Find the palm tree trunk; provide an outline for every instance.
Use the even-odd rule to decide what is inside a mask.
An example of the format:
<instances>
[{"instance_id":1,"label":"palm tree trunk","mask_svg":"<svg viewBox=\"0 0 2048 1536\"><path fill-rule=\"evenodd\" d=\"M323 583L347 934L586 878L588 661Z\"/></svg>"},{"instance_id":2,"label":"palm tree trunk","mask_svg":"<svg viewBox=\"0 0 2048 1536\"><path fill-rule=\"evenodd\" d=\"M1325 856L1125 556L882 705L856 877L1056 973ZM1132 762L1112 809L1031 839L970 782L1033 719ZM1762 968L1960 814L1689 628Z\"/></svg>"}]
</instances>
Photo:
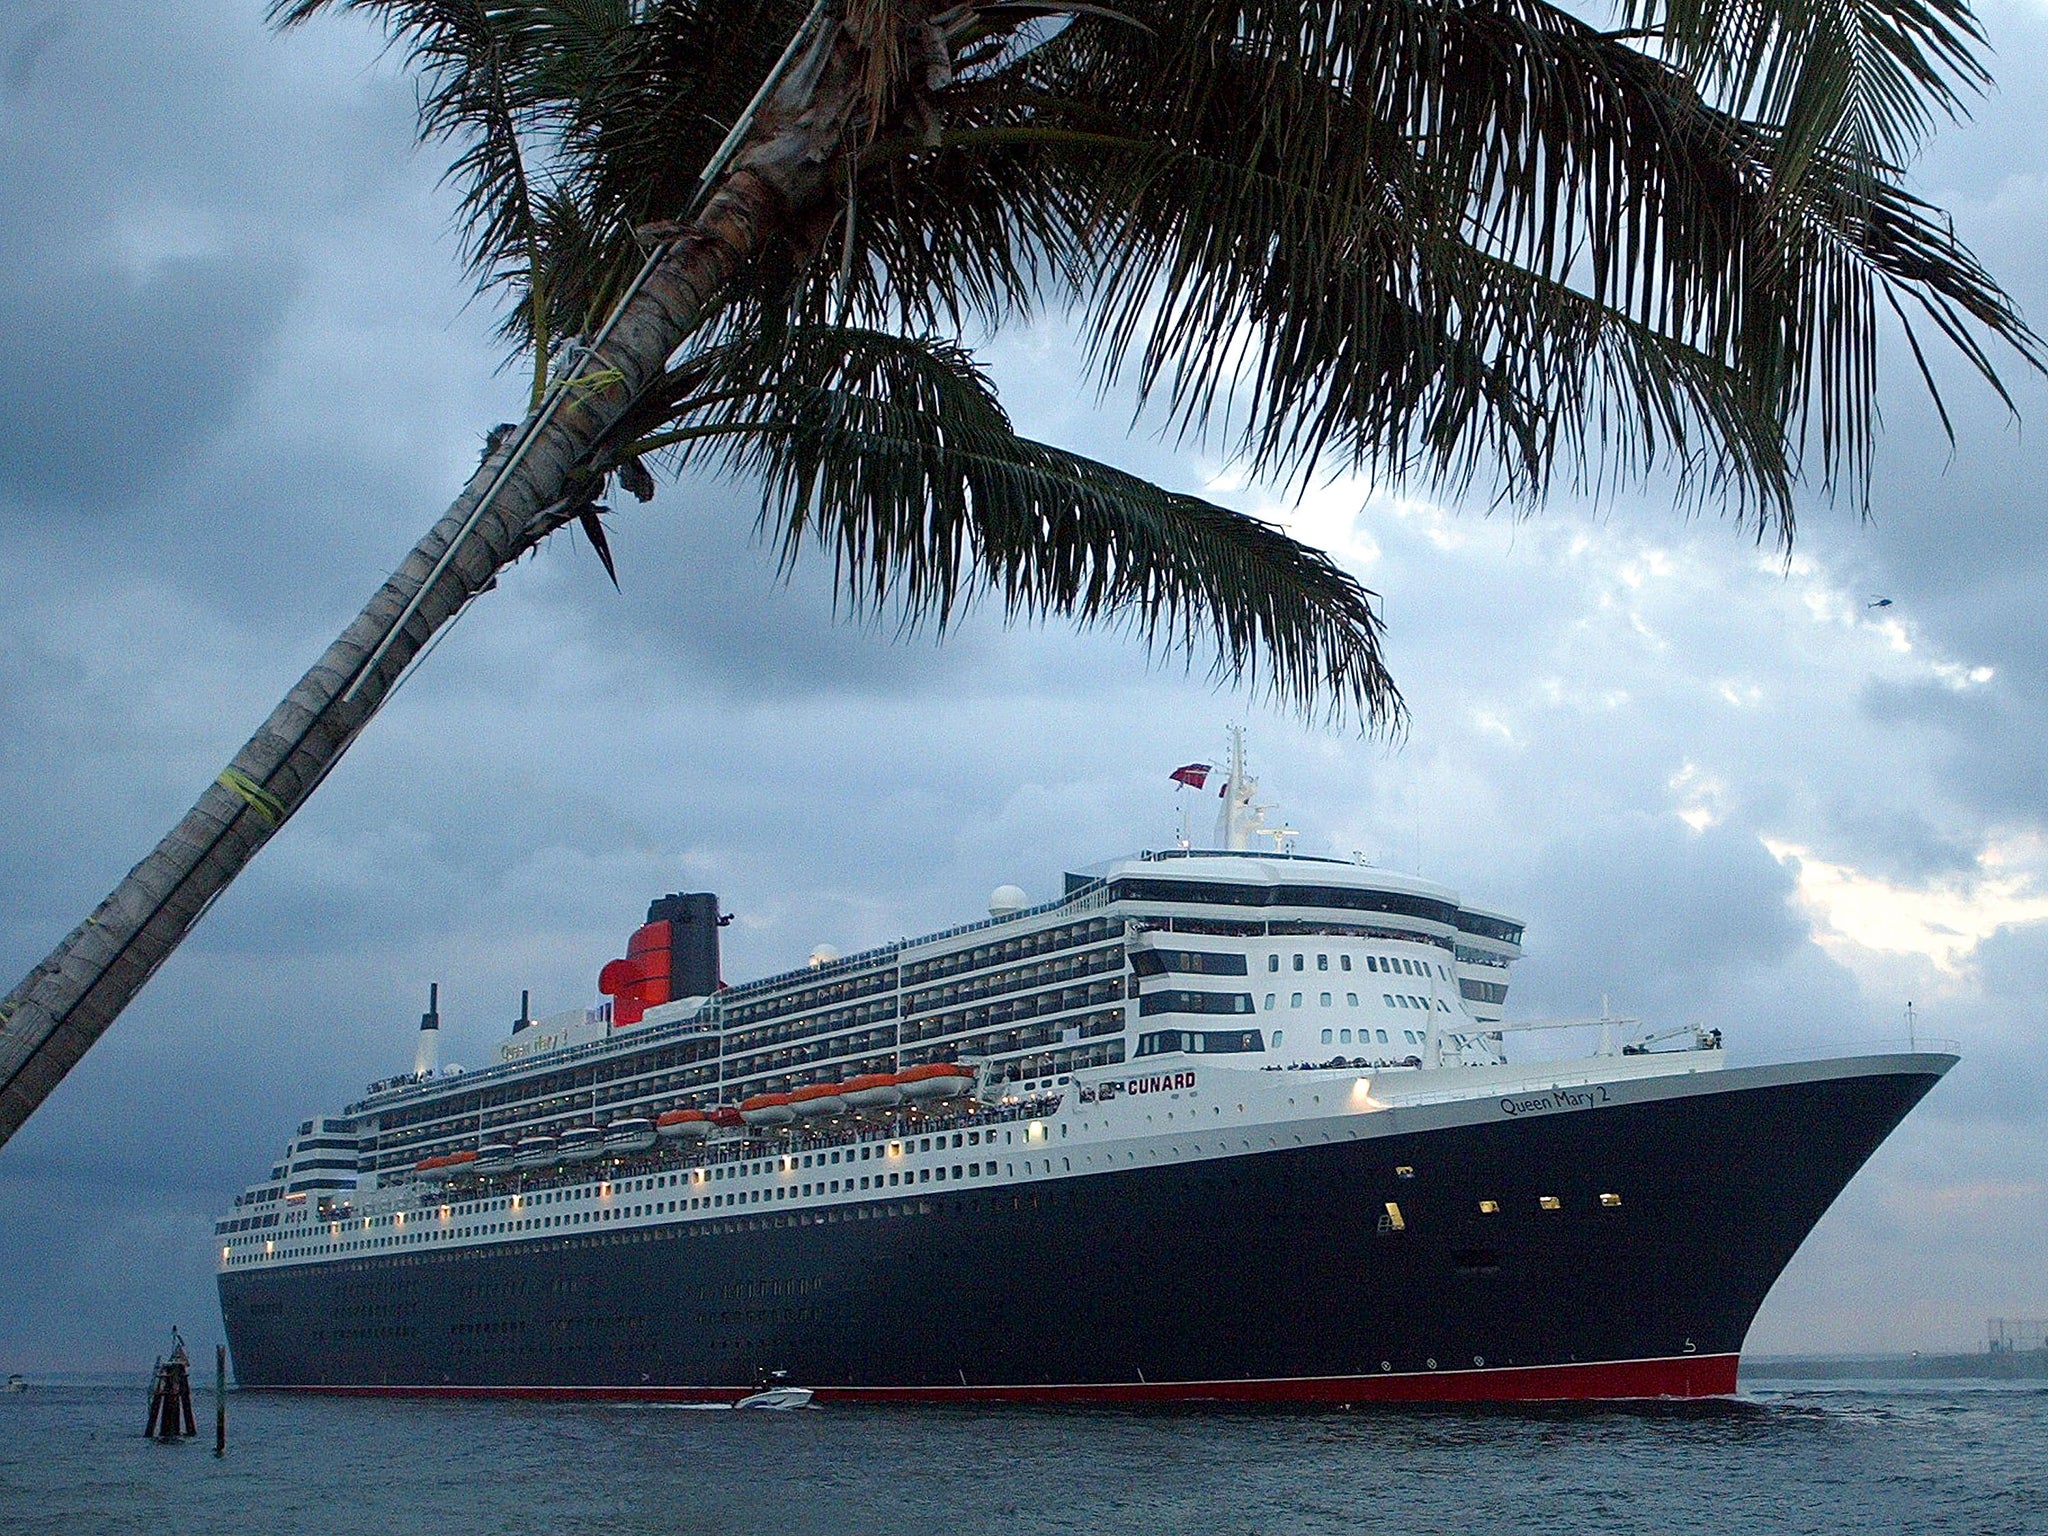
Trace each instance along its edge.
<instances>
[{"instance_id":1,"label":"palm tree trunk","mask_svg":"<svg viewBox=\"0 0 2048 1536\"><path fill-rule=\"evenodd\" d=\"M532 440L479 517L476 512L520 438L509 438L488 455L461 495L170 833L64 941L0 1002L0 1146L4 1144L115 1019L219 895L332 768L430 638L513 559L563 523L565 498L590 485L605 435L703 320L733 277L777 239L815 219L861 98L862 54L842 28L827 27L776 90L698 217L675 236L598 351L586 355L564 403L526 423Z\"/></svg>"}]
</instances>

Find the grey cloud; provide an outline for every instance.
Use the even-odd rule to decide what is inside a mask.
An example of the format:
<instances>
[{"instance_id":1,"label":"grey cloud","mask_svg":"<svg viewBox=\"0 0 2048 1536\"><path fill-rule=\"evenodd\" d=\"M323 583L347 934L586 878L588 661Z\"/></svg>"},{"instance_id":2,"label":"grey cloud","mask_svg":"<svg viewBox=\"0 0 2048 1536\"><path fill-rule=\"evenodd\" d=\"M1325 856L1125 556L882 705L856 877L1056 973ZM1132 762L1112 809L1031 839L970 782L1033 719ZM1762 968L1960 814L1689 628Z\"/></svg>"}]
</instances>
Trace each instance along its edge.
<instances>
[{"instance_id":1,"label":"grey cloud","mask_svg":"<svg viewBox=\"0 0 2048 1536\"><path fill-rule=\"evenodd\" d=\"M111 271L73 270L7 286L0 299L0 453L0 491L44 508L58 506L97 513L128 507L180 467L190 448L221 428L259 381L291 284L289 263L276 255L244 258L185 258L163 261L137 280Z\"/></svg>"}]
</instances>

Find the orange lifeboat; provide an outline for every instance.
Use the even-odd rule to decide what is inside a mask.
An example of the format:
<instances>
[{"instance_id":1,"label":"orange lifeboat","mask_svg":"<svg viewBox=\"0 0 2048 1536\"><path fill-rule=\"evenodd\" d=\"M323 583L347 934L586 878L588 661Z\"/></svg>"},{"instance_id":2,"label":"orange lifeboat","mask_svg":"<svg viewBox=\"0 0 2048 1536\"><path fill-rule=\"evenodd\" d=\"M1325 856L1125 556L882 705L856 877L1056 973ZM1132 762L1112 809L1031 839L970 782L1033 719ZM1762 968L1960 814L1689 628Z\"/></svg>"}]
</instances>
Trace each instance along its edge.
<instances>
[{"instance_id":1,"label":"orange lifeboat","mask_svg":"<svg viewBox=\"0 0 2048 1536\"><path fill-rule=\"evenodd\" d=\"M816 1118L842 1113L846 1108L842 1084L826 1083L812 1085L793 1091L789 1096L789 1105L799 1117Z\"/></svg>"},{"instance_id":2,"label":"orange lifeboat","mask_svg":"<svg viewBox=\"0 0 2048 1536\"><path fill-rule=\"evenodd\" d=\"M907 1069L897 1074L895 1080L904 1097L911 1100L931 1100L962 1096L971 1093L974 1083L973 1069L956 1063L934 1063Z\"/></svg>"},{"instance_id":3,"label":"orange lifeboat","mask_svg":"<svg viewBox=\"0 0 2048 1536\"><path fill-rule=\"evenodd\" d=\"M871 1109L891 1107L901 1102L903 1094L895 1074L882 1073L858 1075L842 1086L839 1094L847 1106L854 1109Z\"/></svg>"},{"instance_id":4,"label":"orange lifeboat","mask_svg":"<svg viewBox=\"0 0 2048 1536\"><path fill-rule=\"evenodd\" d=\"M693 1109L678 1109L663 1113L656 1120L657 1134L664 1139L696 1140L709 1136L713 1123L705 1112Z\"/></svg>"},{"instance_id":5,"label":"orange lifeboat","mask_svg":"<svg viewBox=\"0 0 2048 1536\"><path fill-rule=\"evenodd\" d=\"M728 1105L716 1105L706 1113L707 1118L714 1127L730 1129L739 1128L745 1123L742 1113L738 1108Z\"/></svg>"},{"instance_id":6,"label":"orange lifeboat","mask_svg":"<svg viewBox=\"0 0 2048 1536\"><path fill-rule=\"evenodd\" d=\"M742 1101L739 1107L740 1116L746 1124L754 1126L778 1126L794 1122L797 1113L791 1106L789 1093L768 1093L752 1096Z\"/></svg>"}]
</instances>

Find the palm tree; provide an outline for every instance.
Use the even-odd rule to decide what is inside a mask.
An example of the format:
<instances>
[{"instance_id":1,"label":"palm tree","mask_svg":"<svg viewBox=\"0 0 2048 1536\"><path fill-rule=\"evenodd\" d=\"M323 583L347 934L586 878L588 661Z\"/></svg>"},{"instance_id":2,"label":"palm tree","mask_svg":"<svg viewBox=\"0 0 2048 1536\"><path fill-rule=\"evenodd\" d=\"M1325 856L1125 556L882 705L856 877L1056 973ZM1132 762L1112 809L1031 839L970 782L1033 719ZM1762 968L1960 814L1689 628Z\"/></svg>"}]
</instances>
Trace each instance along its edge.
<instances>
[{"instance_id":1,"label":"palm tree","mask_svg":"<svg viewBox=\"0 0 2048 1536\"><path fill-rule=\"evenodd\" d=\"M1980 30L1962 0L1617 0L1606 27L1546 0L358 0L276 0L281 24L348 9L379 20L419 73L422 136L450 144L468 259L534 380L527 420L498 430L463 493L160 846L0 1006L0 1139L10 1136L343 754L423 647L512 561L574 523L603 557L607 487L649 498L655 466L749 475L762 486L762 528L782 564L825 553L847 605L941 627L971 602L1114 625L1300 708L1395 727L1402 705L1382 662L1373 594L1275 528L1017 434L960 336L1051 307L1080 324L1098 380L1125 385L1174 429L1285 485L1340 471L1531 507L1558 485L1596 493L1647 480L1724 509L1759 538L1790 539L1799 484L1865 501L1880 332L1888 315L1932 393L1928 341L1939 340L2004 399L1993 347L2040 368L2041 347L2002 292L1902 177L1925 135L1986 83Z\"/></svg>"}]
</instances>

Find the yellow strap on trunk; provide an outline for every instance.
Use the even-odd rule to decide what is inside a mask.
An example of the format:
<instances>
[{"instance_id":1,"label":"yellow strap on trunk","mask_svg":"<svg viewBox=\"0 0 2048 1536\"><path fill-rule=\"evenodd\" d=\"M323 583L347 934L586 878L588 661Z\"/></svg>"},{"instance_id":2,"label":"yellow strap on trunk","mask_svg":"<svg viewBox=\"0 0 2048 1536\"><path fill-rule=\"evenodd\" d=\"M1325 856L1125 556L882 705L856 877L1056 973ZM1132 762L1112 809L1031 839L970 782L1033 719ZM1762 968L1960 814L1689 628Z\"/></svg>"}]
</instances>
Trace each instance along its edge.
<instances>
[{"instance_id":1,"label":"yellow strap on trunk","mask_svg":"<svg viewBox=\"0 0 2048 1536\"><path fill-rule=\"evenodd\" d=\"M218 776L217 782L243 799L251 809L272 828L282 825L286 812L283 801L263 788L247 775L230 766Z\"/></svg>"}]
</instances>

